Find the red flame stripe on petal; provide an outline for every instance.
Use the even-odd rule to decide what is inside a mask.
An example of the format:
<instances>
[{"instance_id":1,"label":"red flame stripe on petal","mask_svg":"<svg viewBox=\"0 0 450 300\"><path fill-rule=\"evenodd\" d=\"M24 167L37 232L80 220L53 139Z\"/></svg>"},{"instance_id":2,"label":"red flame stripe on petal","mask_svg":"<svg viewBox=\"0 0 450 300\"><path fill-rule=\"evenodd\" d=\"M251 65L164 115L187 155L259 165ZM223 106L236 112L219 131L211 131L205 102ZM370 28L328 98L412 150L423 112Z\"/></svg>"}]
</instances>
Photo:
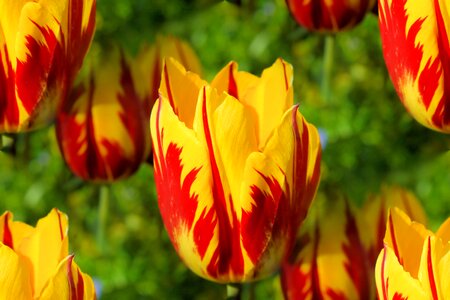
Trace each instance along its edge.
<instances>
[{"instance_id":1,"label":"red flame stripe on petal","mask_svg":"<svg viewBox=\"0 0 450 300\"><path fill-rule=\"evenodd\" d=\"M13 240L11 230L9 226L9 222L10 214L8 213L6 213L4 220L4 224L2 242L5 245L11 248L12 249L14 249Z\"/></svg>"},{"instance_id":2,"label":"red flame stripe on petal","mask_svg":"<svg viewBox=\"0 0 450 300\"><path fill-rule=\"evenodd\" d=\"M437 291L436 282L434 276L434 274L431 249L431 238L429 235L427 242L428 243L427 248L427 270L429 281L431 291L433 299L434 300L439 300L438 294Z\"/></svg>"}]
</instances>

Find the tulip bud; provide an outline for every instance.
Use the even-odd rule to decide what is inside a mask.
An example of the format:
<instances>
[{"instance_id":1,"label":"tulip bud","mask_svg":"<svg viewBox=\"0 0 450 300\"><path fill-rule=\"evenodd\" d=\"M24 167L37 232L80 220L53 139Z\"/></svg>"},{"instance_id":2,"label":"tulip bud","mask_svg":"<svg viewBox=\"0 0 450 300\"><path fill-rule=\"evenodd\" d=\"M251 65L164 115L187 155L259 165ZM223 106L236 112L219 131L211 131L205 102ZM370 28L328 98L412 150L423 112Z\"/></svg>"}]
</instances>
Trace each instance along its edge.
<instances>
[{"instance_id":1,"label":"tulip bud","mask_svg":"<svg viewBox=\"0 0 450 300\"><path fill-rule=\"evenodd\" d=\"M328 1L316 0L286 0L286 2L292 15L299 24L311 31L328 32L336 32L352 28L361 22L367 12L371 11L376 3L376 0L332 0Z\"/></svg>"},{"instance_id":2,"label":"tulip bud","mask_svg":"<svg viewBox=\"0 0 450 300\"><path fill-rule=\"evenodd\" d=\"M342 198L333 199L333 203L321 211L316 205L317 214L309 214L305 224L300 231L297 247L292 256L292 260L284 264L281 273L281 281L284 295L286 299L357 299L366 300L371 299L371 273L368 259L363 245L355 216L347 201Z\"/></svg>"},{"instance_id":3,"label":"tulip bud","mask_svg":"<svg viewBox=\"0 0 450 300\"><path fill-rule=\"evenodd\" d=\"M425 224L426 222L426 215L419 201L413 193L403 188L396 186L385 186L379 195L374 196L374 195L369 196L363 208L365 225L364 231L367 233L368 241L368 250L371 263L374 266L379 253L383 247L383 239L386 229L386 222L389 209L397 207L405 212L412 220Z\"/></svg>"},{"instance_id":4,"label":"tulip bud","mask_svg":"<svg viewBox=\"0 0 450 300\"><path fill-rule=\"evenodd\" d=\"M17 132L29 130L46 124L53 120L55 112L64 100L81 65L90 44L94 31L96 0L26 1L1 0L0 6L0 132Z\"/></svg>"},{"instance_id":5,"label":"tulip bud","mask_svg":"<svg viewBox=\"0 0 450 300\"><path fill-rule=\"evenodd\" d=\"M121 52L114 50L104 61L93 69L88 79L73 91L57 117L56 128L57 137L61 152L69 168L78 176L86 180L105 182L127 177L134 173L140 165L148 156L150 149L149 115L147 115L148 107L148 92L142 79L142 75L134 64Z\"/></svg>"},{"instance_id":6,"label":"tulip bud","mask_svg":"<svg viewBox=\"0 0 450 300\"><path fill-rule=\"evenodd\" d=\"M38 221L36 228L20 222L14 222L12 213L7 212L0 216L0 299L16 299L20 300L35 299L39 300L50 299L67 299L94 300L95 296L94 284L91 278L82 272L73 260L74 256L68 254L68 221L67 216L54 208L47 216Z\"/></svg>"},{"instance_id":7,"label":"tulip bud","mask_svg":"<svg viewBox=\"0 0 450 300\"><path fill-rule=\"evenodd\" d=\"M392 81L399 97L408 112L422 125L441 132L450 133L450 44L447 31L449 19L447 2L442 0L430 1L386 0L379 0L379 21L384 59Z\"/></svg>"},{"instance_id":8,"label":"tulip bud","mask_svg":"<svg viewBox=\"0 0 450 300\"><path fill-rule=\"evenodd\" d=\"M319 136L316 128L308 123L293 104L292 67L280 58L259 77L245 72L237 72L237 63L231 63L221 70L209 85L192 72L188 72L172 58L164 65L159 99L153 109L151 119L151 132L153 143L155 174L159 208L166 228L176 251L187 266L198 275L210 280L225 283L255 280L274 273L290 253L299 227L306 215L317 188L319 178L320 152Z\"/></svg>"}]
</instances>

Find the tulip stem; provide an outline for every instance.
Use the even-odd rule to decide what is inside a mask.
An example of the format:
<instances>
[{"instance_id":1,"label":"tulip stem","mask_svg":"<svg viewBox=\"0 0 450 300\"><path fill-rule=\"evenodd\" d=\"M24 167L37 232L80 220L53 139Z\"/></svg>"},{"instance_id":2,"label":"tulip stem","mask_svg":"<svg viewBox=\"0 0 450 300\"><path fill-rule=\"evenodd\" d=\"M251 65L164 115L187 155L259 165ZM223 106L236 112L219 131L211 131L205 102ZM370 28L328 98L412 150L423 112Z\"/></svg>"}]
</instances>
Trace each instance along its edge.
<instances>
[{"instance_id":1,"label":"tulip stem","mask_svg":"<svg viewBox=\"0 0 450 300\"><path fill-rule=\"evenodd\" d=\"M227 284L227 295L226 299L229 300L239 300L241 299L242 285L240 284Z\"/></svg>"},{"instance_id":2,"label":"tulip stem","mask_svg":"<svg viewBox=\"0 0 450 300\"><path fill-rule=\"evenodd\" d=\"M325 36L324 55L323 60L322 82L321 91L323 99L328 102L330 98L331 91L330 84L333 66L334 52L334 42L335 36L330 34Z\"/></svg>"},{"instance_id":3,"label":"tulip stem","mask_svg":"<svg viewBox=\"0 0 450 300\"><path fill-rule=\"evenodd\" d=\"M106 242L105 236L106 231L108 214L109 208L109 186L105 185L101 185L99 188L99 196L98 217L97 240L98 245L101 253L104 253Z\"/></svg>"}]
</instances>

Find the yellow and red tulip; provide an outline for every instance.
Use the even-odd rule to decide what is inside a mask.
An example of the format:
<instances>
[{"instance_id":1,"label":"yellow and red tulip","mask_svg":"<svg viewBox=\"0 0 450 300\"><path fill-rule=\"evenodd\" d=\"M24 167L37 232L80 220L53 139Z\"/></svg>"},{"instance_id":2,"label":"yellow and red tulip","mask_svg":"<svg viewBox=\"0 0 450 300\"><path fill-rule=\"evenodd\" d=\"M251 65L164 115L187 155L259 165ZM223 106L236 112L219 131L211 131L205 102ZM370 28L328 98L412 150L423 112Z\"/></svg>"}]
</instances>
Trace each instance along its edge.
<instances>
[{"instance_id":1,"label":"yellow and red tulip","mask_svg":"<svg viewBox=\"0 0 450 300\"><path fill-rule=\"evenodd\" d=\"M448 11L448 3L442 0L428 1L394 0L379 0L379 20L384 58L391 78L401 101L408 111L418 122L432 129L450 134L450 44L447 31L450 18Z\"/></svg>"},{"instance_id":2,"label":"yellow and red tulip","mask_svg":"<svg viewBox=\"0 0 450 300\"><path fill-rule=\"evenodd\" d=\"M52 120L56 111L66 95L89 47L93 35L95 24L96 0L40 0L36 1L26 0L0 0L0 132L15 132L29 130L45 124Z\"/></svg>"},{"instance_id":3,"label":"yellow and red tulip","mask_svg":"<svg viewBox=\"0 0 450 300\"><path fill-rule=\"evenodd\" d=\"M361 237L362 232L358 229L356 217L346 200L339 198L324 210L312 211L318 214L308 214L307 222L300 231L297 247L298 251L292 254L292 260L284 264L281 273L281 282L285 299L356 299L367 300L372 298L371 273L369 263Z\"/></svg>"},{"instance_id":4,"label":"yellow and red tulip","mask_svg":"<svg viewBox=\"0 0 450 300\"><path fill-rule=\"evenodd\" d=\"M93 281L90 277L82 272L74 261L74 256L68 254L68 221L67 216L54 208L47 216L39 220L35 228L24 223L13 221L13 213L7 212L0 216L0 299L13 299L22 300L37 299L42 300L47 299L88 300L95 299L95 293Z\"/></svg>"},{"instance_id":5,"label":"yellow and red tulip","mask_svg":"<svg viewBox=\"0 0 450 300\"><path fill-rule=\"evenodd\" d=\"M246 72L238 72L236 63L232 62L220 71L209 86L195 74L187 71L173 59L168 59L164 65L159 99L153 109L151 119L151 133L153 142L155 177L160 211L170 238L177 252L186 265L198 275L210 280L224 283L254 280L275 272L291 251L298 228L304 219L317 188L319 178L320 150L319 136L316 128L308 123L293 104L292 67L280 58L259 77Z\"/></svg>"},{"instance_id":6,"label":"yellow and red tulip","mask_svg":"<svg viewBox=\"0 0 450 300\"><path fill-rule=\"evenodd\" d=\"M390 211L386 227L385 246L378 257L375 274L378 296L380 300L406 299L441 300L450 299L450 286L449 282L450 266L450 218L445 222L435 234L427 230L422 224L414 222L404 213L396 208Z\"/></svg>"},{"instance_id":7,"label":"yellow and red tulip","mask_svg":"<svg viewBox=\"0 0 450 300\"><path fill-rule=\"evenodd\" d=\"M387 218L389 209L397 207L406 213L414 221L426 224L426 215L420 203L420 202L412 192L398 186L384 186L380 194L378 195L370 195L367 200L363 208L363 211L365 230L367 238L369 256L372 264L374 266L379 253L383 247L383 239L385 234Z\"/></svg>"},{"instance_id":8,"label":"yellow and red tulip","mask_svg":"<svg viewBox=\"0 0 450 300\"><path fill-rule=\"evenodd\" d=\"M130 176L148 156L150 148L149 117L148 98L148 92L136 65L131 63L122 52L114 51L105 60L92 71L86 82L74 89L58 114L56 124L57 139L63 156L70 169L78 176L86 180L99 181L112 181Z\"/></svg>"},{"instance_id":9,"label":"yellow and red tulip","mask_svg":"<svg viewBox=\"0 0 450 300\"><path fill-rule=\"evenodd\" d=\"M367 12L372 10L376 2L376 0L299 0L285 0L291 13L297 22L302 26L312 31L329 32L337 32L343 30L352 28L361 22Z\"/></svg>"},{"instance_id":10,"label":"yellow and red tulip","mask_svg":"<svg viewBox=\"0 0 450 300\"><path fill-rule=\"evenodd\" d=\"M150 46L145 45L139 53L137 59L138 60L145 78L148 79L150 96L150 106L151 108L158 97L158 91L160 84L164 58L172 57L183 65L187 70L195 73L201 75L201 65L195 53L189 44L173 36L158 36L154 44Z\"/></svg>"}]
</instances>

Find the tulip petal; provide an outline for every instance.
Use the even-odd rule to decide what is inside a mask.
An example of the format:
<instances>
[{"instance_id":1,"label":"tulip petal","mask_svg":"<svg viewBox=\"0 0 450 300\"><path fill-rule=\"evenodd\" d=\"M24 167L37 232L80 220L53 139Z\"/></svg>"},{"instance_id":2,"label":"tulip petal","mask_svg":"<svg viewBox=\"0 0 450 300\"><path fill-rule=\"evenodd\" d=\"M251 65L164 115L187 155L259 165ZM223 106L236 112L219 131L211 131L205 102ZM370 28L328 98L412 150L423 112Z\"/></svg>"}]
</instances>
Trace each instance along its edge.
<instances>
[{"instance_id":1,"label":"tulip petal","mask_svg":"<svg viewBox=\"0 0 450 300\"><path fill-rule=\"evenodd\" d=\"M178 119L173 110L168 99L162 97L155 103L151 119L155 173L155 180L157 187L159 208L170 238L175 248L183 260L196 274L206 277L205 271L218 245L217 217L214 209L211 191L210 170L209 158L205 148L199 141L194 132Z\"/></svg>"},{"instance_id":2,"label":"tulip petal","mask_svg":"<svg viewBox=\"0 0 450 300\"><path fill-rule=\"evenodd\" d=\"M23 262L19 256L9 247L0 242L0 299L11 300L26 300L33 299L31 282L30 281L30 271L27 264Z\"/></svg>"},{"instance_id":3,"label":"tulip petal","mask_svg":"<svg viewBox=\"0 0 450 300\"><path fill-rule=\"evenodd\" d=\"M204 82L196 74L187 72L183 66L172 58L165 60L161 77L161 84L159 90L160 94L168 99L175 113L179 118L179 119L185 123L188 128L192 128L193 121L196 109L196 105L199 91Z\"/></svg>"},{"instance_id":4,"label":"tulip petal","mask_svg":"<svg viewBox=\"0 0 450 300\"><path fill-rule=\"evenodd\" d=\"M448 218L439 228L436 234L436 236L442 239L443 243L449 243L450 241L450 218Z\"/></svg>"},{"instance_id":5,"label":"tulip petal","mask_svg":"<svg viewBox=\"0 0 450 300\"><path fill-rule=\"evenodd\" d=\"M448 15L445 1L405 1L381 0L379 6L380 28L383 45L383 53L389 73L400 98L407 109L419 122L430 128L444 132L450 130L450 102L447 89L449 85L447 81L450 75L450 49L447 34Z\"/></svg>"},{"instance_id":6,"label":"tulip petal","mask_svg":"<svg viewBox=\"0 0 450 300\"><path fill-rule=\"evenodd\" d=\"M28 261L33 268L31 276L35 292L40 291L44 285L57 267L60 261L66 257L68 253L68 239L67 235L68 225L68 221L67 216L54 208L47 216L39 220L34 232L28 238L23 240L16 252L21 255L24 259Z\"/></svg>"},{"instance_id":7,"label":"tulip petal","mask_svg":"<svg viewBox=\"0 0 450 300\"><path fill-rule=\"evenodd\" d=\"M24 223L20 222L12 222L13 214L10 212L6 212L0 216L0 242L12 249L16 249L20 247L20 244L24 238L30 235L34 230L34 228Z\"/></svg>"},{"instance_id":8,"label":"tulip petal","mask_svg":"<svg viewBox=\"0 0 450 300\"><path fill-rule=\"evenodd\" d=\"M437 239L433 236L428 236L423 245L423 249L420 261L420 267L418 275L418 279L422 284L422 286L427 293L429 299L436 300L443 299L439 280L440 276L439 275L438 263L442 257L444 253L444 247L441 240ZM441 274L441 276L448 279L448 273ZM447 281L444 286L448 285Z\"/></svg>"},{"instance_id":9,"label":"tulip petal","mask_svg":"<svg viewBox=\"0 0 450 300\"><path fill-rule=\"evenodd\" d=\"M375 271L376 276L375 277L378 295L378 299L383 300L424 300L429 299L418 280L413 278L408 272L404 270L402 266L399 262L395 253L391 248L386 246L381 252L377 260Z\"/></svg>"},{"instance_id":10,"label":"tulip petal","mask_svg":"<svg viewBox=\"0 0 450 300\"><path fill-rule=\"evenodd\" d=\"M231 62L226 66L217 74L213 80L210 85L213 88L217 89L218 93L220 94L224 92L238 99L243 99L246 95L246 91L258 81L258 77L250 73L246 72L238 71L238 66L236 62Z\"/></svg>"},{"instance_id":11,"label":"tulip petal","mask_svg":"<svg viewBox=\"0 0 450 300\"><path fill-rule=\"evenodd\" d=\"M423 242L430 233L422 224L412 222L408 216L402 211L396 208L390 210L386 227L386 234L384 240L385 244L393 250L397 257L399 262L404 268L408 272L415 278L417 278L420 262L417 258L421 256Z\"/></svg>"},{"instance_id":12,"label":"tulip petal","mask_svg":"<svg viewBox=\"0 0 450 300\"><path fill-rule=\"evenodd\" d=\"M73 255L72 255L65 258L59 265L55 274L50 279L43 289L43 290L39 299L44 300L60 299L81 300L91 300L96 299L94 284L90 277L82 272L73 260Z\"/></svg>"}]
</instances>

